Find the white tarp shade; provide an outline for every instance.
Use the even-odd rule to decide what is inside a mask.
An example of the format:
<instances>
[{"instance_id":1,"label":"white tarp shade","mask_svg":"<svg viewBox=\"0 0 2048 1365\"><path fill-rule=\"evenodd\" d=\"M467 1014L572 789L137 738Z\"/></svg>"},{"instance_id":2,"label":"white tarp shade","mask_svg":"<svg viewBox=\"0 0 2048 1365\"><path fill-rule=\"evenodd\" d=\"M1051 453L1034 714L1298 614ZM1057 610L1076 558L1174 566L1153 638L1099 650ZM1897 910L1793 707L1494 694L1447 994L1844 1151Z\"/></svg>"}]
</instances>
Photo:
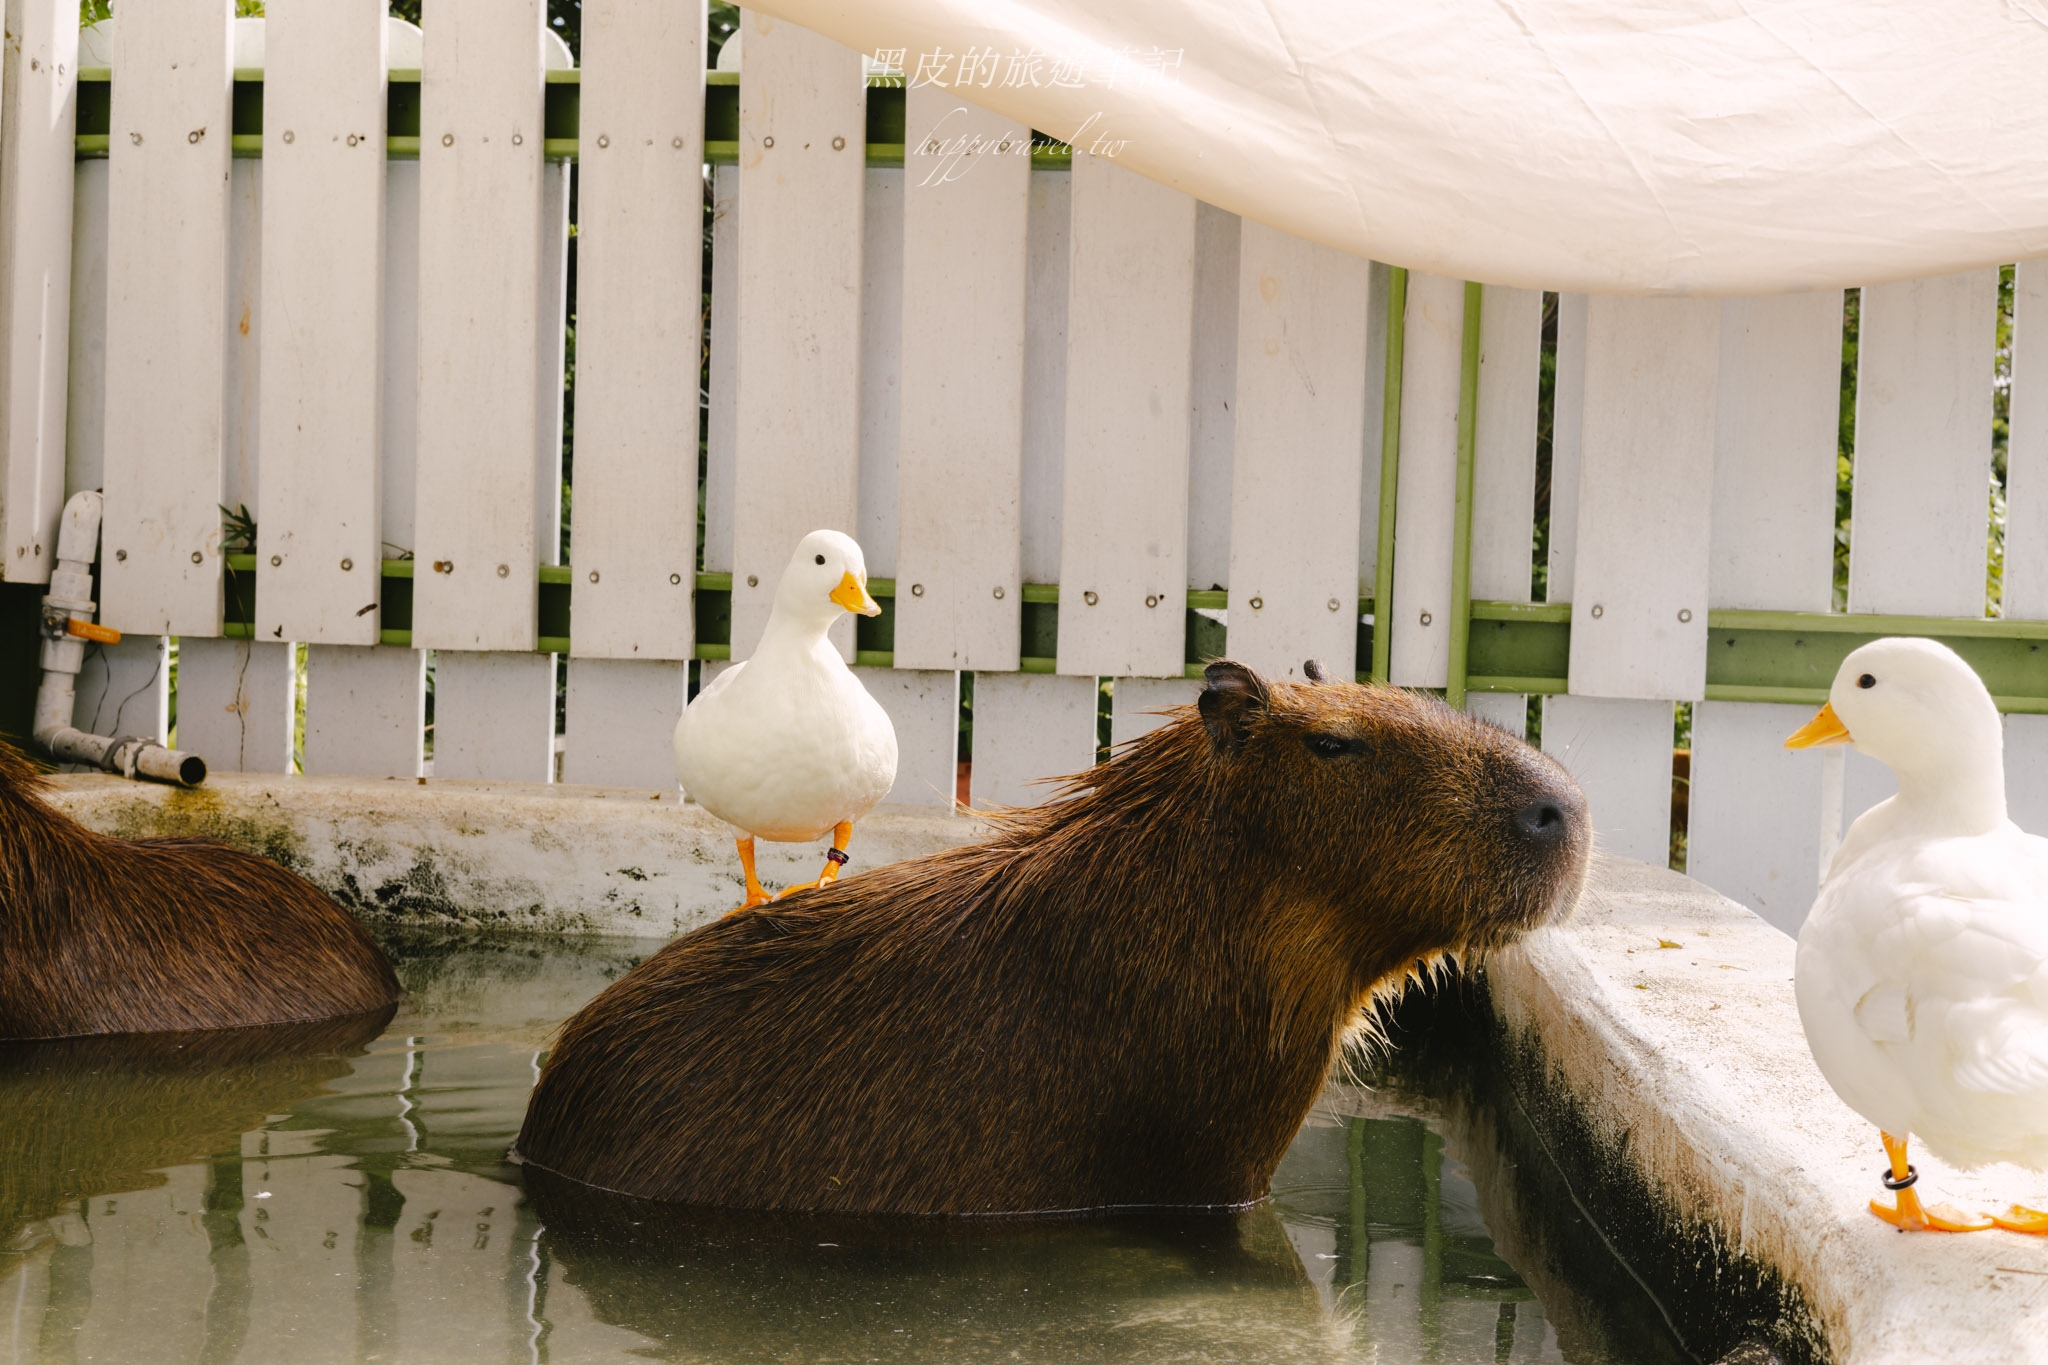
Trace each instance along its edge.
<instances>
[{"instance_id":1,"label":"white tarp shade","mask_svg":"<svg viewBox=\"0 0 2048 1365\"><path fill-rule=\"evenodd\" d=\"M2048 255L2048 0L1124 0L766 0L758 7L865 53L900 48L911 79L922 62L965 98L1058 137L1122 142L1117 162L1207 201L1312 239L1417 270L1496 283L1600 292L1761 293L1873 283ZM998 54L960 86L964 57Z\"/></svg>"}]
</instances>

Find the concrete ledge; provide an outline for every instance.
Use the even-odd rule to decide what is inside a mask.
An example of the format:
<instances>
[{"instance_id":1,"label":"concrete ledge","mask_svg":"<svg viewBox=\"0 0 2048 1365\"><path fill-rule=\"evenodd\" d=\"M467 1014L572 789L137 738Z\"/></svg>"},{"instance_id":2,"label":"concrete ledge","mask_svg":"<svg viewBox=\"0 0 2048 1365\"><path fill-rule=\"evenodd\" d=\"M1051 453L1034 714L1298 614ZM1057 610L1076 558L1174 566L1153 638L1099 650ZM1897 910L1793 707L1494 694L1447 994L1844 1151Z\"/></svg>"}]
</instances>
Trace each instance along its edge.
<instances>
[{"instance_id":1,"label":"concrete ledge","mask_svg":"<svg viewBox=\"0 0 2048 1365\"><path fill-rule=\"evenodd\" d=\"M476 924L538 931L670 936L688 930L739 905L745 886L728 827L675 792L544 784L214 775L200 789L184 790L90 773L55 777L56 803L95 831L127 837L209 837L274 858L304 875L366 918ZM849 873L971 841L987 831L981 820L921 808L881 808L857 825ZM758 845L759 874L772 889L818 875L826 845Z\"/></svg>"},{"instance_id":2,"label":"concrete ledge","mask_svg":"<svg viewBox=\"0 0 2048 1365\"><path fill-rule=\"evenodd\" d=\"M1517 1098L1590 1217L1631 1266L1674 1299L1706 1297L1719 1302L1675 1303L1675 1316L1769 1311L1771 1344L1789 1361L1819 1358L1847 1365L2048 1360L2048 1239L1995 1231L1957 1236L1897 1233L1865 1212L1884 1160L1875 1129L1837 1100L1811 1059L1793 1000L1793 941L1735 903L1676 873L1602 857L1580 912L1565 926L1540 932L1488 964L1488 987L1508 1044ZM2048 1208L2048 1177L2006 1165L1963 1174L1918 1150L1922 1195L1982 1209L2017 1201Z\"/></svg>"}]
</instances>

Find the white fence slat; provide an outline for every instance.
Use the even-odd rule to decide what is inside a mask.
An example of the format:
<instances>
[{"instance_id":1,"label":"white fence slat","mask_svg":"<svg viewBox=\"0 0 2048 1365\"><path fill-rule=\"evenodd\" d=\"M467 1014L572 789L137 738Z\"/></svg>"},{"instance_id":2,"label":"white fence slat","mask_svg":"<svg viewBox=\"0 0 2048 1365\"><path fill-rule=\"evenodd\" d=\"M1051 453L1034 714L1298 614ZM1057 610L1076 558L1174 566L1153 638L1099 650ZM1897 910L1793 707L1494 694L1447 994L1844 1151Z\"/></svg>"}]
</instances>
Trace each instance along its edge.
<instances>
[{"instance_id":1,"label":"white fence slat","mask_svg":"<svg viewBox=\"0 0 2048 1365\"><path fill-rule=\"evenodd\" d=\"M1471 692L1467 697L1467 712L1520 738L1526 738L1527 698L1521 694Z\"/></svg>"},{"instance_id":2,"label":"white fence slat","mask_svg":"<svg viewBox=\"0 0 2048 1365\"><path fill-rule=\"evenodd\" d=\"M169 697L168 638L162 635L128 634L117 645L90 645L76 683L73 725L90 733L105 735L143 735L163 742L168 735Z\"/></svg>"},{"instance_id":3,"label":"white fence slat","mask_svg":"<svg viewBox=\"0 0 2048 1365\"><path fill-rule=\"evenodd\" d=\"M1094 678L1036 674L980 673L975 676L974 715L970 785L972 807L1035 805L1047 799L1053 790L1041 780L1080 771L1093 764L1096 744L1097 683Z\"/></svg>"},{"instance_id":4,"label":"white fence slat","mask_svg":"<svg viewBox=\"0 0 2048 1365\"><path fill-rule=\"evenodd\" d=\"M2048 836L2048 715L2010 714L2005 717L2005 754L2009 818L2029 833Z\"/></svg>"},{"instance_id":5,"label":"white fence slat","mask_svg":"<svg viewBox=\"0 0 2048 1365\"><path fill-rule=\"evenodd\" d=\"M559 498L559 489L534 486L542 249L542 14L538 0L438 0L425 42L420 163L419 358L416 472L416 554L412 641L420 648L530 650L536 642L536 497Z\"/></svg>"},{"instance_id":6,"label":"white fence slat","mask_svg":"<svg viewBox=\"0 0 2048 1365\"><path fill-rule=\"evenodd\" d=\"M928 83L906 91L907 139L903 223L901 436L897 488L899 514L895 648L897 665L904 668L1013 670L1020 656L1021 500L1027 249L1030 190L1029 128L964 103L948 91Z\"/></svg>"},{"instance_id":7,"label":"white fence slat","mask_svg":"<svg viewBox=\"0 0 2048 1365\"><path fill-rule=\"evenodd\" d=\"M312 645L308 647L303 765L305 774L413 778L422 774L426 684L424 651L403 648Z\"/></svg>"},{"instance_id":8,"label":"white fence slat","mask_svg":"<svg viewBox=\"0 0 2048 1365\"><path fill-rule=\"evenodd\" d=\"M954 805L957 782L959 716L959 673L947 670L858 668L855 674L890 717L898 744L899 758L896 778L884 802L949 809Z\"/></svg>"},{"instance_id":9,"label":"white fence slat","mask_svg":"<svg viewBox=\"0 0 2048 1365\"><path fill-rule=\"evenodd\" d=\"M1470 592L1475 600L1530 601L1537 430L1540 392L1543 297L1540 291L1486 285L1482 297L1480 359L1475 437Z\"/></svg>"},{"instance_id":10,"label":"white fence slat","mask_svg":"<svg viewBox=\"0 0 2048 1365\"><path fill-rule=\"evenodd\" d=\"M592 658L573 654L568 663L566 689L566 738L561 775L565 783L675 790L676 780L671 738L686 704L689 663L681 661Z\"/></svg>"},{"instance_id":11,"label":"white fence slat","mask_svg":"<svg viewBox=\"0 0 2048 1365\"><path fill-rule=\"evenodd\" d=\"M1165 678L1161 679L1126 677L1114 680L1112 703L1111 730L1112 746L1119 746L1165 725L1171 718L1160 713L1167 709L1196 702L1203 687L1203 682L1186 678Z\"/></svg>"},{"instance_id":12,"label":"white fence slat","mask_svg":"<svg viewBox=\"0 0 2048 1365\"><path fill-rule=\"evenodd\" d=\"M114 35L120 80L112 90L108 258L102 620L127 632L218 636L222 611L220 521L231 90L231 8L221 0L162 0L125 10Z\"/></svg>"},{"instance_id":13,"label":"white fence slat","mask_svg":"<svg viewBox=\"0 0 2048 1365\"><path fill-rule=\"evenodd\" d=\"M552 780L555 700L555 656L551 654L441 650L435 656L433 776L448 779L546 782ZM661 736L649 736L647 743L658 744Z\"/></svg>"},{"instance_id":14,"label":"white fence slat","mask_svg":"<svg viewBox=\"0 0 2048 1365\"><path fill-rule=\"evenodd\" d=\"M733 564L733 493L737 414L738 249L740 172L738 166L720 165L712 168L711 291L706 428L706 458L703 565L707 572L730 572Z\"/></svg>"},{"instance_id":15,"label":"white fence slat","mask_svg":"<svg viewBox=\"0 0 2048 1365\"><path fill-rule=\"evenodd\" d=\"M1546 600L1553 603L1573 601L1583 418L1587 329L1589 298L1583 294L1560 293L1555 347L1552 462L1549 508L1550 518L1547 559Z\"/></svg>"},{"instance_id":16,"label":"white fence slat","mask_svg":"<svg viewBox=\"0 0 2048 1365\"><path fill-rule=\"evenodd\" d=\"M1723 301L1708 595L1710 607L1825 612L1831 607L1842 296L1834 292ZM1810 707L1718 702L1696 706L1689 795L1688 872L1755 910L1781 929L1795 933L1813 899L1823 844L1831 840L1822 801L1827 759L1785 751L1783 738L1812 715Z\"/></svg>"},{"instance_id":17,"label":"white fence slat","mask_svg":"<svg viewBox=\"0 0 2048 1365\"><path fill-rule=\"evenodd\" d=\"M1413 272L1408 277L1404 330L1394 576L1390 609L1384 618L1391 633L1389 680L1397 685L1439 687L1447 683L1458 425L1465 284L1461 281Z\"/></svg>"},{"instance_id":18,"label":"white fence slat","mask_svg":"<svg viewBox=\"0 0 2048 1365\"><path fill-rule=\"evenodd\" d=\"M1232 480L1229 643L1230 656L1276 678L1299 679L1305 659L1327 663L1333 676L1350 676L1354 667L1357 633L1356 570L1364 432L1369 266L1364 259L1248 221L1242 225L1237 337L1235 450Z\"/></svg>"},{"instance_id":19,"label":"white fence slat","mask_svg":"<svg viewBox=\"0 0 2048 1365\"><path fill-rule=\"evenodd\" d=\"M859 55L808 30L747 9L742 22L746 74L740 90L739 169L747 228L739 238L732 657L750 655L768 618L777 584L798 540L816 528L856 531L860 416L862 233L866 89ZM832 638L851 655L851 620L833 626Z\"/></svg>"},{"instance_id":20,"label":"white fence slat","mask_svg":"<svg viewBox=\"0 0 2048 1365\"><path fill-rule=\"evenodd\" d=\"M414 551L418 543L416 518L419 369L420 166L417 160L386 162L386 224L382 324L380 552L383 557L401 557Z\"/></svg>"},{"instance_id":21,"label":"white fence slat","mask_svg":"<svg viewBox=\"0 0 2048 1365\"><path fill-rule=\"evenodd\" d=\"M2019 263L2016 268L2007 468L2007 532L2003 590L2003 614L2009 619L2048 619L2048 259Z\"/></svg>"},{"instance_id":22,"label":"white fence slat","mask_svg":"<svg viewBox=\"0 0 2048 1365\"><path fill-rule=\"evenodd\" d=\"M1996 268L1864 288L1859 324L1857 408L1848 605L1852 612L1980 617L1984 614L1997 276Z\"/></svg>"},{"instance_id":23,"label":"white fence slat","mask_svg":"<svg viewBox=\"0 0 2048 1365\"><path fill-rule=\"evenodd\" d=\"M1060 568L1067 359L1067 325L1071 223L1071 174L1065 171L1033 171L1030 180L1023 428L1023 465L1020 504L1022 578L1026 583L1057 584Z\"/></svg>"},{"instance_id":24,"label":"white fence slat","mask_svg":"<svg viewBox=\"0 0 2048 1365\"><path fill-rule=\"evenodd\" d=\"M651 6L625 0L590 0L583 9L577 260L577 407L571 561L574 565L572 654L576 659L687 660L692 656L699 372L701 340L703 4Z\"/></svg>"},{"instance_id":25,"label":"white fence slat","mask_svg":"<svg viewBox=\"0 0 2048 1365\"><path fill-rule=\"evenodd\" d=\"M1187 586L1197 590L1219 590L1230 583L1232 471L1235 440L1239 331L1239 282L1243 224L1238 216L1205 203L1197 203L1191 376L1191 409Z\"/></svg>"},{"instance_id":26,"label":"white fence slat","mask_svg":"<svg viewBox=\"0 0 2048 1365\"><path fill-rule=\"evenodd\" d=\"M1783 739L1812 717L1814 707L1803 705L1703 702L1694 707L1688 822L1687 873L1750 908L1784 932L1796 934L1816 895L1822 826L1823 755L1784 749Z\"/></svg>"},{"instance_id":27,"label":"white fence slat","mask_svg":"<svg viewBox=\"0 0 2048 1365\"><path fill-rule=\"evenodd\" d=\"M103 159L78 162L73 199L72 242L69 297L68 392L66 400L64 498L82 490L104 487L105 376L108 268L107 257L109 163Z\"/></svg>"},{"instance_id":28,"label":"white fence slat","mask_svg":"<svg viewBox=\"0 0 2048 1365\"><path fill-rule=\"evenodd\" d=\"M565 162L547 162L541 167L541 244L537 290L536 330L537 334L533 520L537 561L541 564L560 564L562 557L563 427L565 417L568 313L567 272L569 234L570 166ZM548 35L550 46L561 39Z\"/></svg>"},{"instance_id":29,"label":"white fence slat","mask_svg":"<svg viewBox=\"0 0 2048 1365\"><path fill-rule=\"evenodd\" d=\"M1831 605L1843 301L1839 292L1725 300L1723 304L1709 583L1710 606L1720 608L1825 612Z\"/></svg>"},{"instance_id":30,"label":"white fence slat","mask_svg":"<svg viewBox=\"0 0 2048 1365\"><path fill-rule=\"evenodd\" d=\"M1544 698L1541 748L1564 764L1584 790L1599 846L1608 853L1668 867L1673 725L1673 708L1669 702L1569 695Z\"/></svg>"},{"instance_id":31,"label":"white fence slat","mask_svg":"<svg viewBox=\"0 0 2048 1365\"><path fill-rule=\"evenodd\" d=\"M1358 580L1362 596L1376 596L1381 465L1386 391L1388 308L1392 286L1392 268L1383 262L1369 262L1369 298L1380 301L1370 309L1367 317L1365 434L1362 469Z\"/></svg>"},{"instance_id":32,"label":"white fence slat","mask_svg":"<svg viewBox=\"0 0 2048 1365\"><path fill-rule=\"evenodd\" d=\"M856 532L871 577L895 577L898 545L898 457L900 433L905 257L903 244L905 172L901 167L871 167L865 172L862 239L860 448Z\"/></svg>"},{"instance_id":33,"label":"white fence slat","mask_svg":"<svg viewBox=\"0 0 2048 1365\"><path fill-rule=\"evenodd\" d=\"M1194 255L1195 200L1101 158L1077 151L1073 156L1062 522L1058 668L1065 675L1176 676L1183 668Z\"/></svg>"},{"instance_id":34,"label":"white fence slat","mask_svg":"<svg viewBox=\"0 0 2048 1365\"><path fill-rule=\"evenodd\" d=\"M188 637L179 641L176 748L199 754L213 772L247 772L285 775L292 773L293 727L296 686L294 646L288 643L243 639Z\"/></svg>"},{"instance_id":35,"label":"white fence slat","mask_svg":"<svg viewBox=\"0 0 2048 1365\"><path fill-rule=\"evenodd\" d=\"M1696 699L1704 695L1709 542L1721 313L1718 300L1618 298L1592 298L1588 309L1570 660L1571 691L1584 696Z\"/></svg>"},{"instance_id":36,"label":"white fence slat","mask_svg":"<svg viewBox=\"0 0 2048 1365\"><path fill-rule=\"evenodd\" d=\"M9 35L0 55L5 110L0 110L0 414L0 576L11 582L47 582L54 554L54 531L64 495L66 391L71 299L78 7L71 0L20 0L7 7Z\"/></svg>"},{"instance_id":37,"label":"white fence slat","mask_svg":"<svg viewBox=\"0 0 2048 1365\"><path fill-rule=\"evenodd\" d=\"M378 643L381 588L382 415L385 192L385 15L378 0L283 0L268 15L259 334L264 382L259 421L262 474L249 494L259 527L256 638L358 646Z\"/></svg>"}]
</instances>

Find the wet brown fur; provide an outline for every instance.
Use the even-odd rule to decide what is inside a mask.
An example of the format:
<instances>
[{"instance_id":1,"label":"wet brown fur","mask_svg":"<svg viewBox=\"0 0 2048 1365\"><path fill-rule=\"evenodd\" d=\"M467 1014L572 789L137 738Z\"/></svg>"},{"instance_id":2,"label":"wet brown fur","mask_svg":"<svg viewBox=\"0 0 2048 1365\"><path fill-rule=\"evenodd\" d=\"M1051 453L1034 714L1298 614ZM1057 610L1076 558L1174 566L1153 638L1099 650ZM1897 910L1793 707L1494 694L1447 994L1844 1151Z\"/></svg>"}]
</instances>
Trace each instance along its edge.
<instances>
[{"instance_id":1,"label":"wet brown fur","mask_svg":"<svg viewBox=\"0 0 2048 1365\"><path fill-rule=\"evenodd\" d=\"M125 840L96 834L47 804L45 778L18 752L0 743L0 1040L212 1029L329 1019L378 1009L398 999L399 987L389 961L352 917L306 880L268 860L210 841L183 839Z\"/></svg>"},{"instance_id":2,"label":"wet brown fur","mask_svg":"<svg viewBox=\"0 0 2048 1365\"><path fill-rule=\"evenodd\" d=\"M1481 951L1569 908L1582 881L1591 838L1581 794L1559 766L1518 741L1422 695L1350 684L1268 685L1237 665L1213 665L1203 698L1105 764L1069 779L1063 799L1005 816L992 840L880 869L694 930L621 979L565 1025L533 1097L517 1150L529 1162L590 1185L672 1202L856 1212L993 1213L1119 1206L1235 1205L1259 1198L1372 992L1448 952ZM1556 801L1567 825L1561 841L1538 848L1515 834L1512 815L1540 797Z\"/></svg>"}]
</instances>

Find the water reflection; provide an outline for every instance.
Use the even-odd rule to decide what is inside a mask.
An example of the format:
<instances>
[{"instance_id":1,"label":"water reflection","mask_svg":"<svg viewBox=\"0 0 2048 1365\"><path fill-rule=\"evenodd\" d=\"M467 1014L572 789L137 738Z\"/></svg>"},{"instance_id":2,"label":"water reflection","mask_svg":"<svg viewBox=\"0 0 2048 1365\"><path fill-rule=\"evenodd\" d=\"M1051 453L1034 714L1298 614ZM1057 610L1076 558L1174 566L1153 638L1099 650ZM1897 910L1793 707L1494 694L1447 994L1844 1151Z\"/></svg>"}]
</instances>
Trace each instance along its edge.
<instances>
[{"instance_id":1,"label":"water reflection","mask_svg":"<svg viewBox=\"0 0 2048 1365\"><path fill-rule=\"evenodd\" d=\"M1540 1262L1542 1221L1513 1205L1514 1174L1459 1128L1441 1095L1335 1090L1287 1155L1271 1203L1232 1217L1135 1216L1066 1222L833 1219L678 1210L602 1195L503 1164L548 1036L557 1022L658 944L414 937L392 943L408 993L394 1017L302 1030L0 1048L0 1361L188 1361L1013 1360L1644 1361L1662 1358L1669 1343L1606 1329L1543 1264L1529 1280L1498 1253L1488 1227L1512 1226Z\"/></svg>"}]
</instances>

